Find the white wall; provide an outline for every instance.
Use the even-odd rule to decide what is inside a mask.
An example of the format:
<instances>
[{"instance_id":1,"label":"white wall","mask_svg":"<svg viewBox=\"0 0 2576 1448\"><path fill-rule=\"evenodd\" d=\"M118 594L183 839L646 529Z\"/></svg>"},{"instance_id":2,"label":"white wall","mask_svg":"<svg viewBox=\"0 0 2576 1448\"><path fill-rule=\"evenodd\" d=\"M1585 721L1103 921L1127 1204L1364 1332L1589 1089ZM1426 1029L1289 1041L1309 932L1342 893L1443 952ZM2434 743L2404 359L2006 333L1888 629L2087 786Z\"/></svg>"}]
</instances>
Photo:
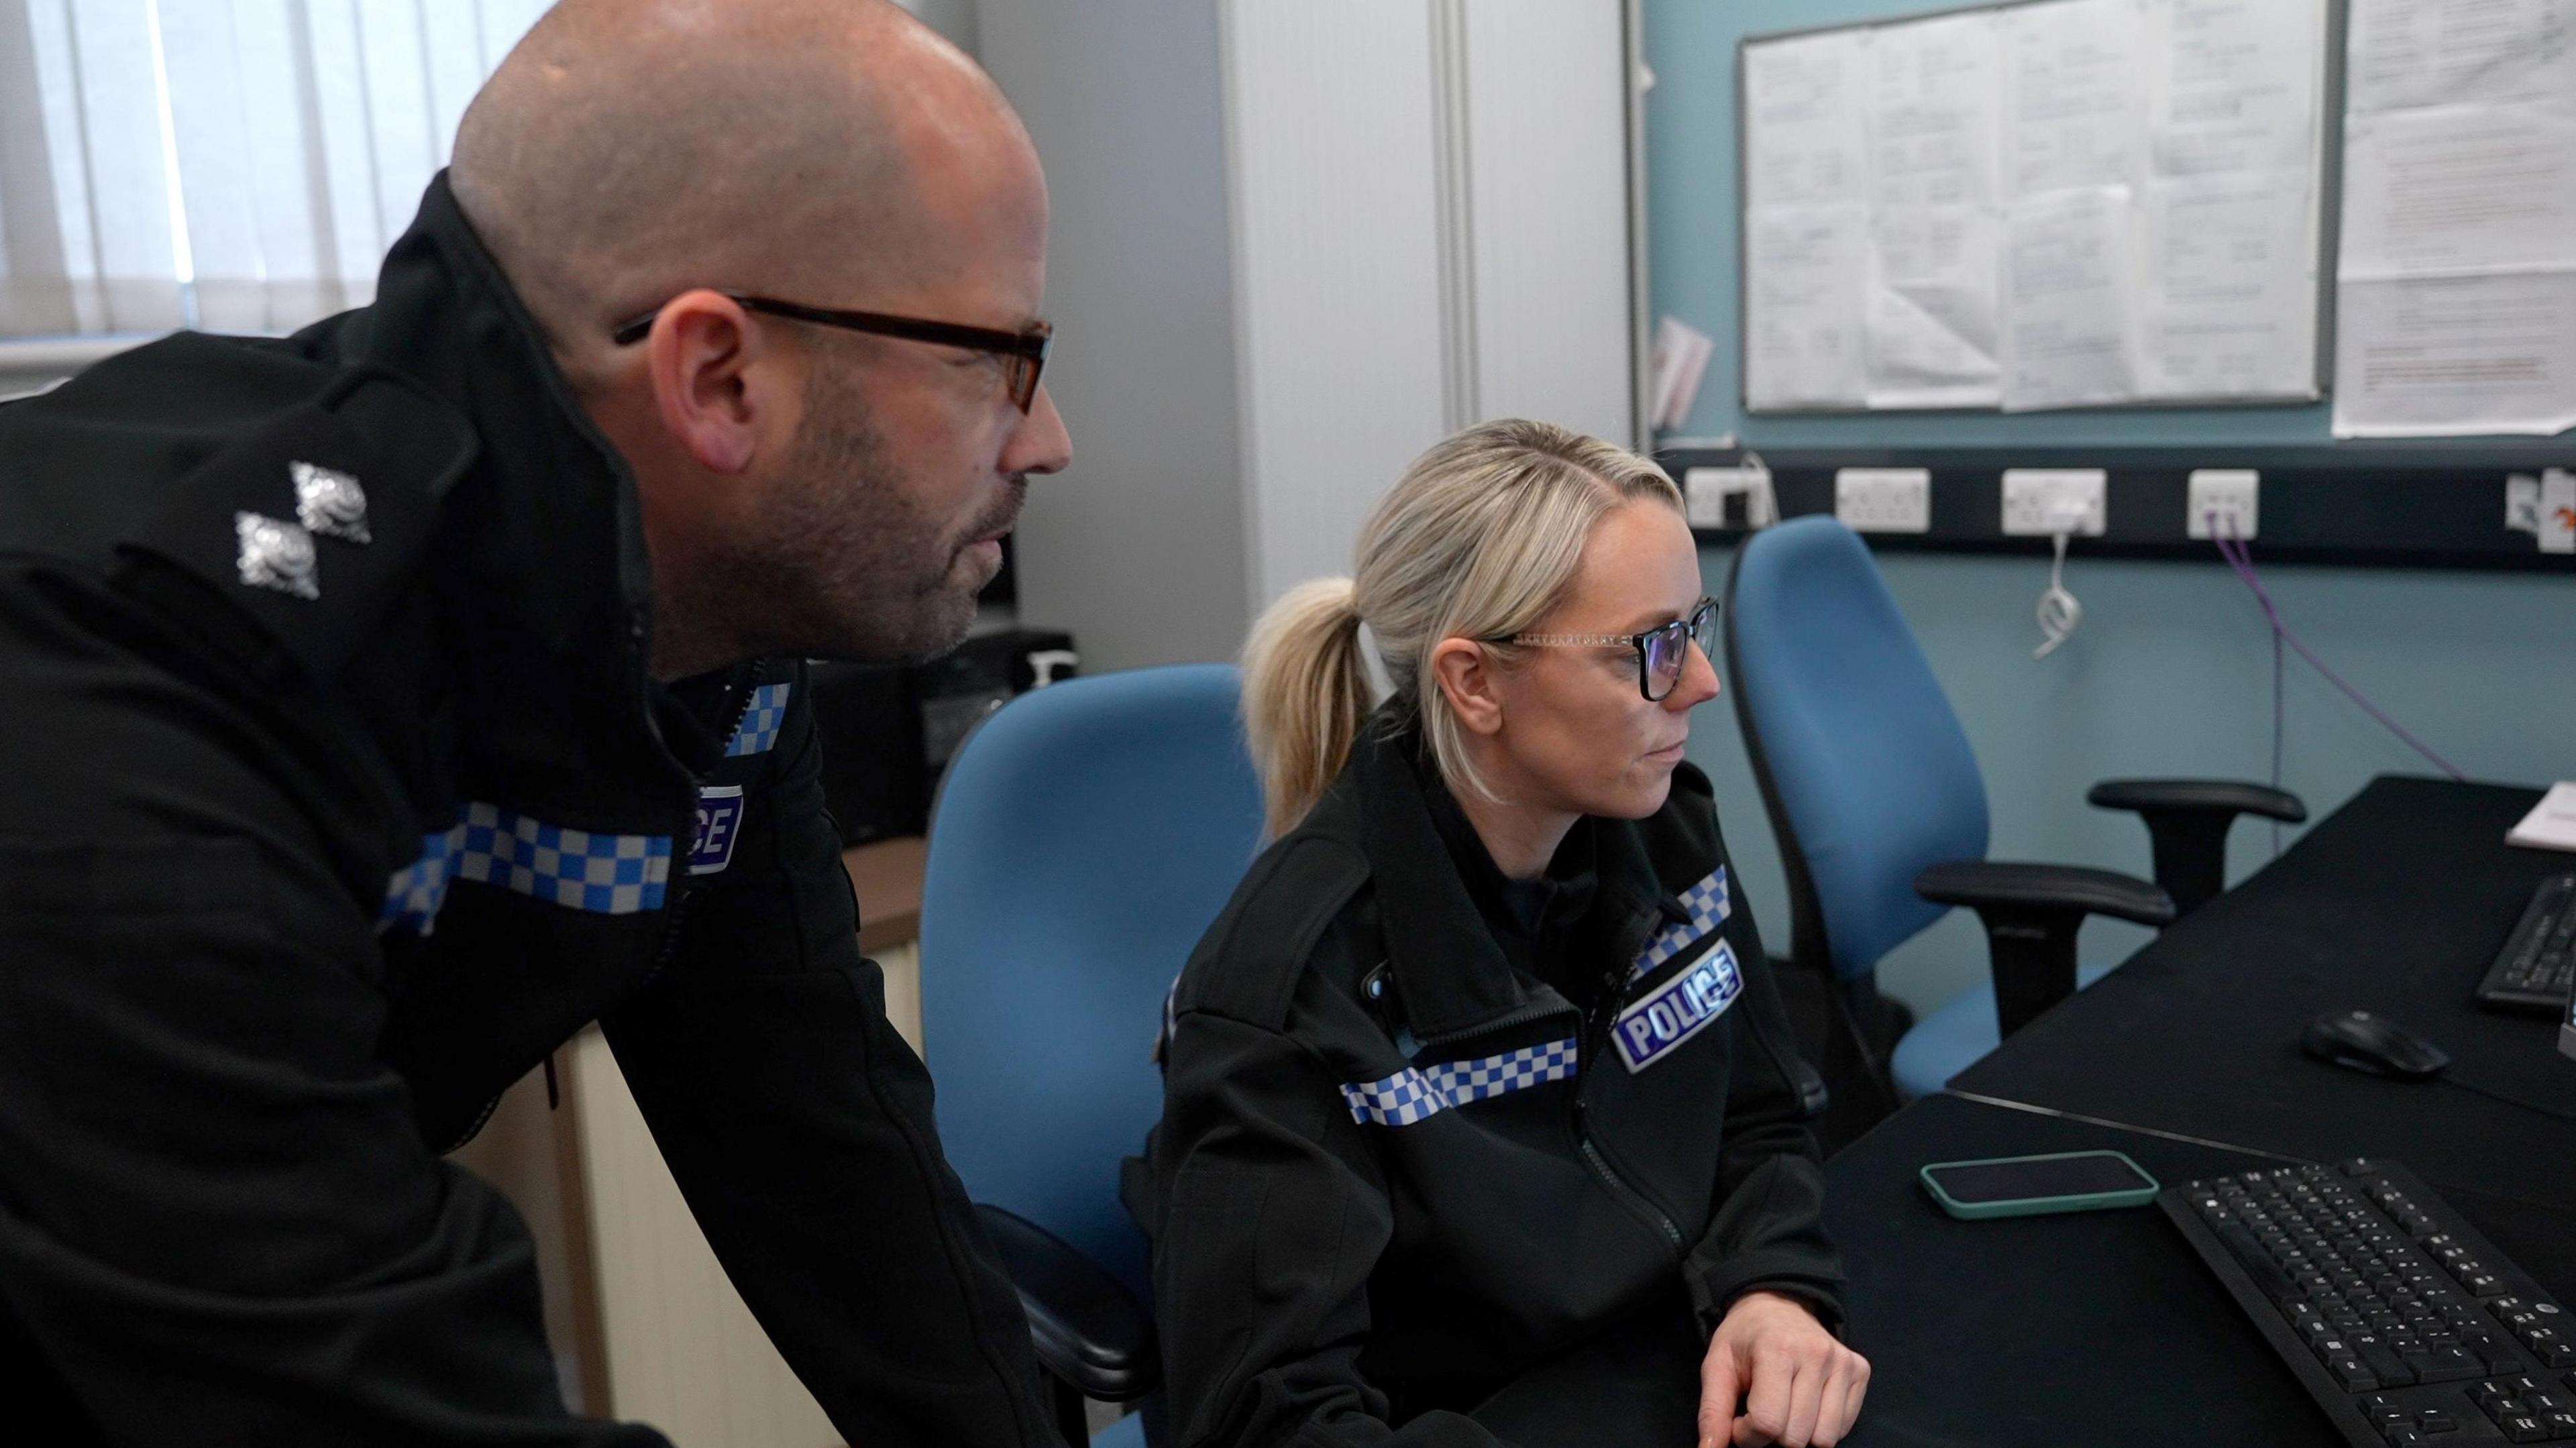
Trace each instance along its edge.
<instances>
[{"instance_id":1,"label":"white wall","mask_svg":"<svg viewBox=\"0 0 2576 1448\"><path fill-rule=\"evenodd\" d=\"M1021 619L1071 631L1088 670L1232 657L1248 622L1225 169L1215 7L1155 0L988 0L979 18L982 59L1029 126L1048 177L1052 213L1047 309L1059 332L1046 377L1073 439L1074 464L1062 475L1034 480L1016 544Z\"/></svg>"}]
</instances>

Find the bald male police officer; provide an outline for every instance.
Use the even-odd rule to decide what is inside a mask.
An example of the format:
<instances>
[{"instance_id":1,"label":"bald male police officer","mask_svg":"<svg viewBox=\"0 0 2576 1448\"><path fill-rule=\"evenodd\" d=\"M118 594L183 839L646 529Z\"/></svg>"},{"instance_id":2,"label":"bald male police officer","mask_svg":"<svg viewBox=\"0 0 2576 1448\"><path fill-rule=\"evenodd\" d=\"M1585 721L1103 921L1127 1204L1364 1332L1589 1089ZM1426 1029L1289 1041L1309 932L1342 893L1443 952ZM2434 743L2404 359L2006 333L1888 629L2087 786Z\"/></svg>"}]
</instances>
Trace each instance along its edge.
<instances>
[{"instance_id":1,"label":"bald male police officer","mask_svg":"<svg viewBox=\"0 0 2576 1448\"><path fill-rule=\"evenodd\" d=\"M476 1132L500 1092L597 1019L700 1225L772 1340L854 1444L1052 1444L1020 1306L939 1149L925 1069L888 1025L822 799L802 662L740 647L799 601L855 632L960 629L1027 475L1062 465L1065 435L1034 375L1041 347L852 337L704 286L649 297L644 327L549 334L443 175L384 265L375 303L281 341L179 335L102 363L46 396L0 406L0 743L14 773L0 830L0 1325L1 1437L44 1422L57 1443L652 1444L652 1429L575 1420L560 1403L525 1227L493 1190L438 1157ZM1023 267L989 306L963 241L941 321L1006 329L1034 296ZM808 550L858 517L881 559L852 583L845 553ZM814 505L814 519L762 533L763 487ZM558 33L540 89L616 52L583 50ZM877 297L790 280L798 306L865 307ZM881 609L834 604L873 578L904 581ZM752 588L708 560L730 538L737 568L771 560ZM817 652L788 617L766 652ZM628 368L572 384L567 355Z\"/></svg>"}]
</instances>

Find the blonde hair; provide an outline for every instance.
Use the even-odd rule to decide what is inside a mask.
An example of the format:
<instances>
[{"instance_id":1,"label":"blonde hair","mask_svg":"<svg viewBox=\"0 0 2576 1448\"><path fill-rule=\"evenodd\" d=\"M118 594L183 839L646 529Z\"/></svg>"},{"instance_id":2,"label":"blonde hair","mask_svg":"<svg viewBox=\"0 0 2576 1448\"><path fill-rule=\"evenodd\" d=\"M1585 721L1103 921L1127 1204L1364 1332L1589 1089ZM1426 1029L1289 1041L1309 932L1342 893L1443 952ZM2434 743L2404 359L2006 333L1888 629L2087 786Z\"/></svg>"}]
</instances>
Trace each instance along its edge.
<instances>
[{"instance_id":1,"label":"blonde hair","mask_svg":"<svg viewBox=\"0 0 2576 1448\"><path fill-rule=\"evenodd\" d=\"M1662 468L1626 449L1549 424L1516 419L1483 423L1455 434L1418 457L1372 512L1357 541L1355 577L1317 579L1289 591L1255 621L1243 655L1243 705L1251 751L1265 790L1267 828L1274 837L1296 826L1338 774L1373 707L1360 630L1363 622L1375 640L1400 715L1417 722L1446 781L1492 797L1466 758L1463 733L1431 673L1430 651L1447 637L1490 641L1527 631L1555 608L1571 585L1584 545L1601 516L1633 498L1652 497L1680 510L1682 494ZM1488 643L1506 663L1518 654L1511 645Z\"/></svg>"}]
</instances>

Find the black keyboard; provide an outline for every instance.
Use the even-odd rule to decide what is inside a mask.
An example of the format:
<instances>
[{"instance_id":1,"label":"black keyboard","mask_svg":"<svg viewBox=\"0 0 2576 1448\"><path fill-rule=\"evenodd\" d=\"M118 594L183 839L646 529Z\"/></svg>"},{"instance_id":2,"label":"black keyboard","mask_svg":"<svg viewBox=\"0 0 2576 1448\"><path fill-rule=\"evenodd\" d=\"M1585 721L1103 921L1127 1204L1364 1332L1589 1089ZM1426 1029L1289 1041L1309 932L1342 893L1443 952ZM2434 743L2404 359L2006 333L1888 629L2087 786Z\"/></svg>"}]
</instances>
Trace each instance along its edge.
<instances>
[{"instance_id":1,"label":"black keyboard","mask_svg":"<svg viewBox=\"0 0 2576 1448\"><path fill-rule=\"evenodd\" d=\"M2477 990L2475 999L2491 1008L2557 1016L2569 1008L2571 991L2576 991L2576 873L2544 879Z\"/></svg>"},{"instance_id":2,"label":"black keyboard","mask_svg":"<svg viewBox=\"0 0 2576 1448\"><path fill-rule=\"evenodd\" d=\"M2576 1331L2567 1312L2404 1168L2374 1159L2356 1159L2337 1166L2306 1165L2196 1181L2161 1192L2158 1201L2349 1442L2360 1447L2576 1441Z\"/></svg>"}]
</instances>

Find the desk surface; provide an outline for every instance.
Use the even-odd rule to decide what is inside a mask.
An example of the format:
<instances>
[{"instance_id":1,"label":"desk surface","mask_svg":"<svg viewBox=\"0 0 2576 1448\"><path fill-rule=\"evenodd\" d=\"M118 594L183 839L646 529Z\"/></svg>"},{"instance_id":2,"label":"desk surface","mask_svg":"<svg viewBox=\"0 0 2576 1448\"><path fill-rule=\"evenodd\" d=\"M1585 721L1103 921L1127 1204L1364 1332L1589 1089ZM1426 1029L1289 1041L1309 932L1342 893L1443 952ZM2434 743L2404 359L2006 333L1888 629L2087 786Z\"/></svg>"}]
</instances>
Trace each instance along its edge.
<instances>
[{"instance_id":1,"label":"desk surface","mask_svg":"<svg viewBox=\"0 0 2576 1448\"><path fill-rule=\"evenodd\" d=\"M1873 1362L1872 1386L1849 1448L2123 1448L2186 1444L2337 1448L2343 1441L2179 1233L2154 1206L2044 1217L1959 1222L1939 1212L1914 1177L1928 1161L2102 1148L2123 1150L2164 1183L2282 1164L2279 1160L1945 1096L1910 1105L1828 1163L1827 1217L1847 1257L1848 1341Z\"/></svg>"},{"instance_id":2,"label":"desk surface","mask_svg":"<svg viewBox=\"0 0 2576 1448\"><path fill-rule=\"evenodd\" d=\"M2498 1102L2452 1083L2463 1080L2576 1114L2576 1064L2557 1054L2552 1020L2492 1013L2474 1005L2472 991L2542 877L2569 868L2568 856L2505 846L2502 836L2537 797L2533 791L2383 776L2269 866L2176 926L2105 979L2042 1017L1950 1083L1954 1092L2315 1161L2376 1154L2407 1163L2555 1293L2576 1301L2576 1123ZM2302 1055L2297 1043L2305 1024L2323 1010L2369 1008L2430 1039L2455 1058L2447 1081L2402 1084L2330 1066Z\"/></svg>"}]
</instances>

